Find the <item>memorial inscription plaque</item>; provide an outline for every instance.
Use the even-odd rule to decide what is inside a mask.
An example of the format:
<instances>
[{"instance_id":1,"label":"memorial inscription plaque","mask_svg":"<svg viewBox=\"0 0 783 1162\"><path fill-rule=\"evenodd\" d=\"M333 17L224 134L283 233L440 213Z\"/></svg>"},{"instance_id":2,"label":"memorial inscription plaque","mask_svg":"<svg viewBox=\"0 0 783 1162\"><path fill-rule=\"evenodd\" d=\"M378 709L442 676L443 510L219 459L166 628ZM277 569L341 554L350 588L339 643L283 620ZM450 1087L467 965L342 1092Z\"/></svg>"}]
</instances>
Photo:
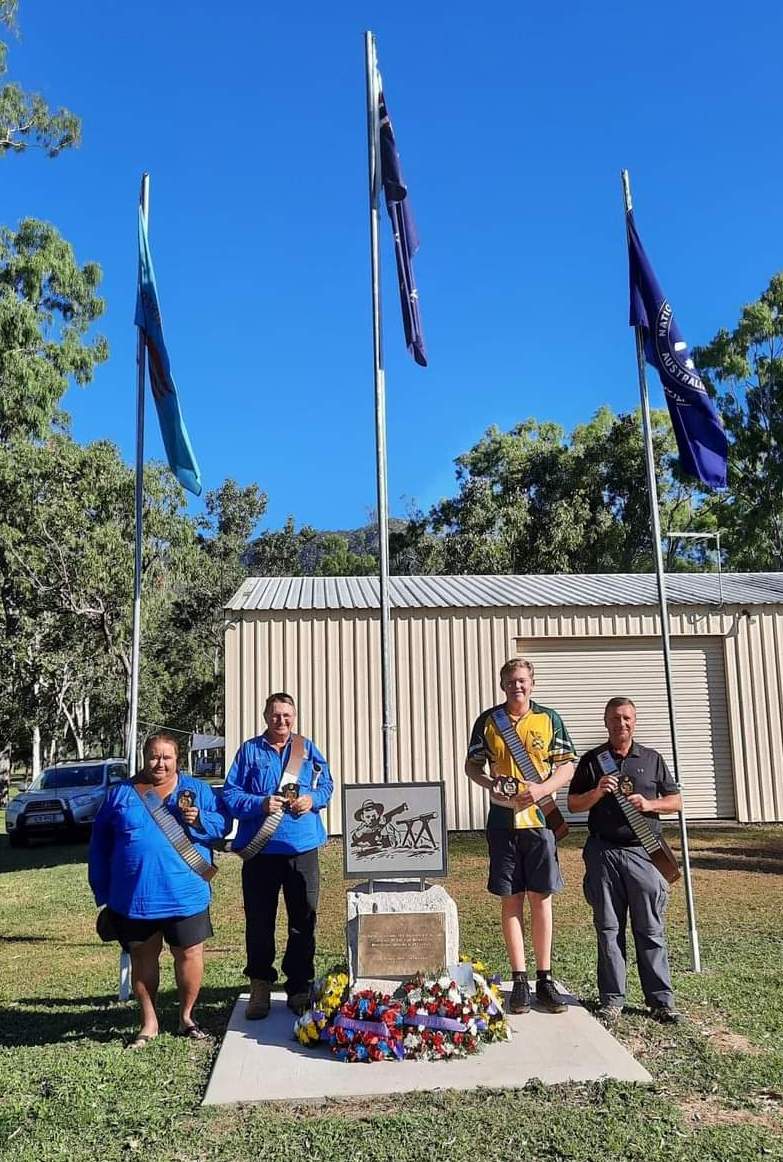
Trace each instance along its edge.
<instances>
[{"instance_id":1,"label":"memorial inscription plaque","mask_svg":"<svg viewBox=\"0 0 783 1162\"><path fill-rule=\"evenodd\" d=\"M413 976L418 972L439 972L446 964L446 940L444 913L397 913L365 914L358 916L357 976L382 979L405 979Z\"/></svg>"}]
</instances>

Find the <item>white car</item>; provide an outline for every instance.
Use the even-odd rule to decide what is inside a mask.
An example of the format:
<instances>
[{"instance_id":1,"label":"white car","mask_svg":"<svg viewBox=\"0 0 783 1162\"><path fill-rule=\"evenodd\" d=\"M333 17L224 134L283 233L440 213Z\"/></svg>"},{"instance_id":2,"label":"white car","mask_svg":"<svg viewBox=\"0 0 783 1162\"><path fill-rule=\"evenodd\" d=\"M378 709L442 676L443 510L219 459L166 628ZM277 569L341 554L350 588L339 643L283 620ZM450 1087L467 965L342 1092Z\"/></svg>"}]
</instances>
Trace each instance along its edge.
<instances>
[{"instance_id":1,"label":"white car","mask_svg":"<svg viewBox=\"0 0 783 1162\"><path fill-rule=\"evenodd\" d=\"M127 778L127 763L122 757L64 762L45 769L29 787L11 800L6 810L6 828L11 846L17 847L24 846L31 837L49 837L63 835L70 837L87 834L110 785Z\"/></svg>"}]
</instances>

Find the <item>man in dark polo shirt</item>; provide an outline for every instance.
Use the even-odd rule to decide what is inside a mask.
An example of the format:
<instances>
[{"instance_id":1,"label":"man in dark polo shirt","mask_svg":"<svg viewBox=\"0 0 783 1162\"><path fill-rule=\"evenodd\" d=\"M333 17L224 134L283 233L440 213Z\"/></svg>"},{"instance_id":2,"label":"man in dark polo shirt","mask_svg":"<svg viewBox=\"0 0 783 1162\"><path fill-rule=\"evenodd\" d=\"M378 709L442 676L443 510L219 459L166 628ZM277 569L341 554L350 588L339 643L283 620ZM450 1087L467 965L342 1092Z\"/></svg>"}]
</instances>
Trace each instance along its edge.
<instances>
[{"instance_id":1,"label":"man in dark polo shirt","mask_svg":"<svg viewBox=\"0 0 783 1162\"><path fill-rule=\"evenodd\" d=\"M617 1020L624 1006L626 982L626 929L629 913L641 985L652 1016L664 1023L676 1023L680 1018L675 1010L664 930L664 916L668 900L668 885L633 832L612 792L618 789L618 778L631 776L634 788L627 801L646 816L654 833L660 834L659 814L681 810L681 793L658 752L635 742L636 709L632 699L614 696L606 705L604 716L609 741L583 754L569 787L568 808L573 813L588 811L589 836L582 853L585 865L584 893L592 909L598 941L598 983L602 1016L609 1021ZM597 756L609 749L618 769L618 774L603 774Z\"/></svg>"}]
</instances>

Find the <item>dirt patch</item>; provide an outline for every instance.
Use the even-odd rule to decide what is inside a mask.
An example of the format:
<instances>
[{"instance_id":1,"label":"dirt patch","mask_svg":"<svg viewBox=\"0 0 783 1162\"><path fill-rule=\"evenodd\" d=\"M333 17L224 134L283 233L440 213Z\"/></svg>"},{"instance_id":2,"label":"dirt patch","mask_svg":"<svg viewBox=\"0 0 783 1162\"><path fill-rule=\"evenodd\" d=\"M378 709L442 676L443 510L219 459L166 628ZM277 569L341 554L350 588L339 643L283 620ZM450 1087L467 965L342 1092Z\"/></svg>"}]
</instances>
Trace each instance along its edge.
<instances>
[{"instance_id":1,"label":"dirt patch","mask_svg":"<svg viewBox=\"0 0 783 1162\"><path fill-rule=\"evenodd\" d=\"M722 1054L737 1054L758 1055L765 1051L742 1035L726 1029L705 1029L705 1035L712 1049L716 1052Z\"/></svg>"},{"instance_id":2,"label":"dirt patch","mask_svg":"<svg viewBox=\"0 0 783 1162\"><path fill-rule=\"evenodd\" d=\"M740 1109L723 1107L718 1099L710 1097L705 1099L688 1099L678 1103L685 1124L692 1130L719 1125L751 1125L763 1127L773 1130L780 1130L781 1126L780 1102L767 1098L763 1099L763 1109Z\"/></svg>"},{"instance_id":3,"label":"dirt patch","mask_svg":"<svg viewBox=\"0 0 783 1162\"><path fill-rule=\"evenodd\" d=\"M734 1032L721 1022L717 1013L713 1013L710 1020L694 1020L712 1050L719 1054L740 1054L755 1056L763 1054L765 1050L742 1034Z\"/></svg>"}]
</instances>

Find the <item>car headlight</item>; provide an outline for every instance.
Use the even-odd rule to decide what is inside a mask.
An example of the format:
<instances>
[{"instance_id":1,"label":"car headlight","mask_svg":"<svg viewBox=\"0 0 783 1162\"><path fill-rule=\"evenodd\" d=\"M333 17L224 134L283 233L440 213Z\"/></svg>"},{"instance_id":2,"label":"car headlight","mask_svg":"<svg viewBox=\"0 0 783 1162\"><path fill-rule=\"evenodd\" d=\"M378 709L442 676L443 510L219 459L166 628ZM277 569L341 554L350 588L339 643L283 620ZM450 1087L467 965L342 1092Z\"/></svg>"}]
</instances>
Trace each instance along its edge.
<instances>
[{"instance_id":1,"label":"car headlight","mask_svg":"<svg viewBox=\"0 0 783 1162\"><path fill-rule=\"evenodd\" d=\"M91 793L86 794L81 794L73 797L72 802L74 806L83 807L94 805L97 805L97 801L95 795Z\"/></svg>"}]
</instances>

